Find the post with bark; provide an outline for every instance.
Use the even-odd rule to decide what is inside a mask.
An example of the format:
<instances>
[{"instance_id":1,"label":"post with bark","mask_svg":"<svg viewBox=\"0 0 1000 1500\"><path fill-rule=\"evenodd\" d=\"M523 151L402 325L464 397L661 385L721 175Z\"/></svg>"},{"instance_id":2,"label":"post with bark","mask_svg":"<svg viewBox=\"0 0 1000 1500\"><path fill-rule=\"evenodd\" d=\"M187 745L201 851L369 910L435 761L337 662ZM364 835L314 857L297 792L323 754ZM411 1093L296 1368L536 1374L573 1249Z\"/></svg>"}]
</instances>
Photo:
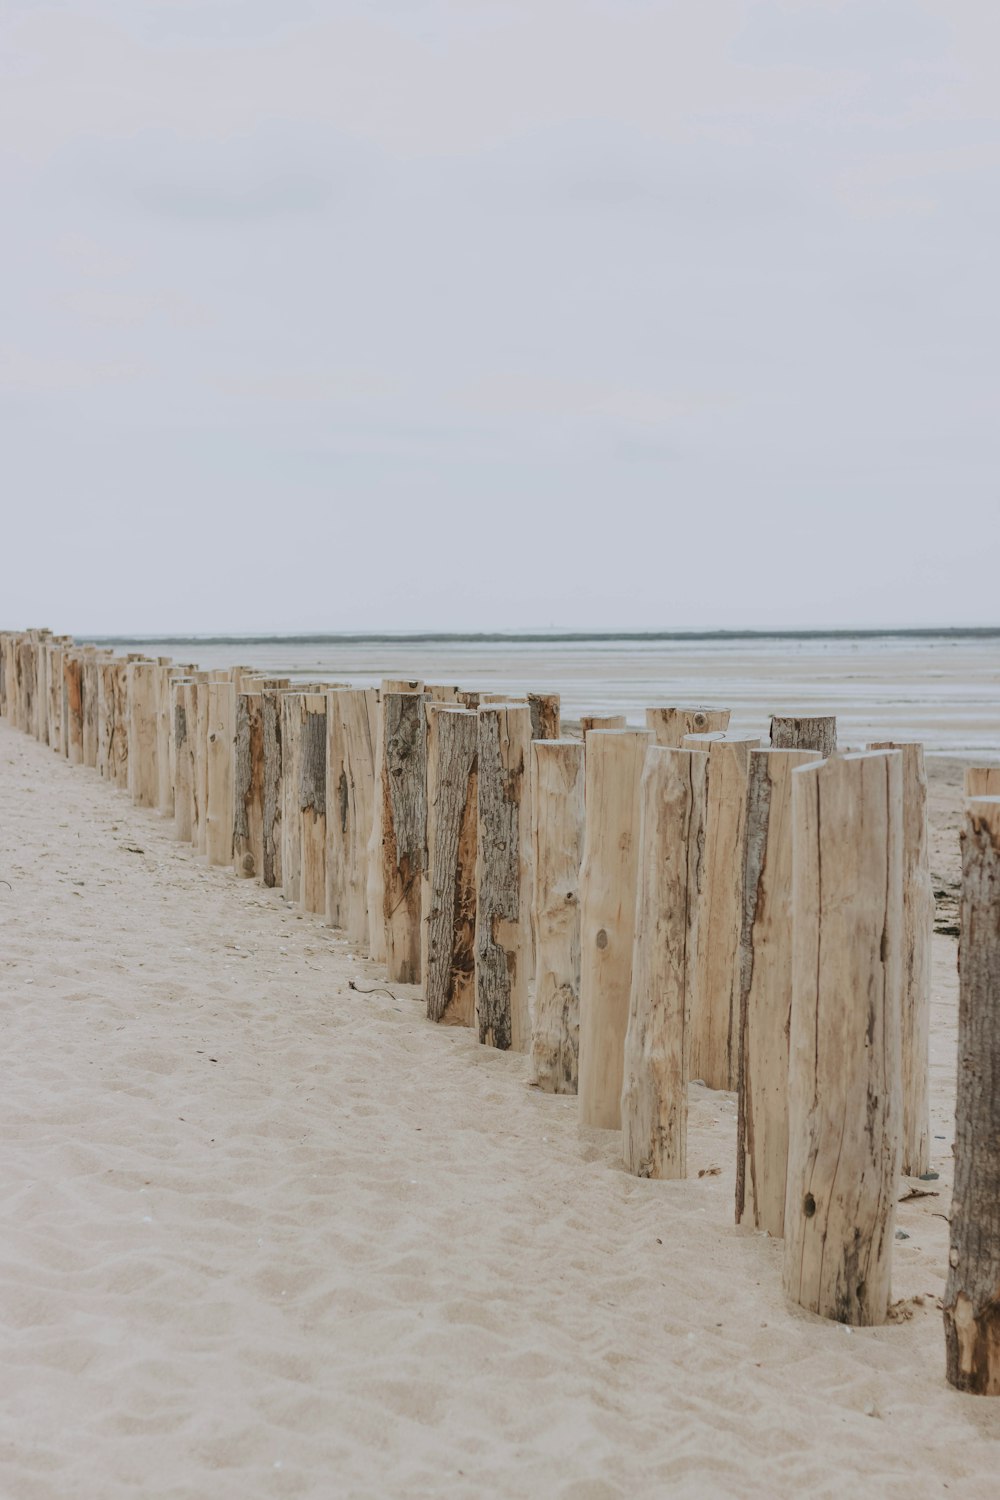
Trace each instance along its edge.
<instances>
[{"instance_id":1,"label":"post with bark","mask_svg":"<svg viewBox=\"0 0 1000 1500\"><path fill-rule=\"evenodd\" d=\"M527 700L531 714L533 740L556 740L560 738L561 728L560 705L560 695L556 693L543 694L528 692Z\"/></svg>"},{"instance_id":2,"label":"post with bark","mask_svg":"<svg viewBox=\"0 0 1000 1500\"><path fill-rule=\"evenodd\" d=\"M629 1013L639 855L639 830L643 766L652 735L648 730L592 731L586 741L586 829L580 883L581 915L581 961L578 1084L581 1124L612 1129L620 1128L625 1038Z\"/></svg>"},{"instance_id":3,"label":"post with bark","mask_svg":"<svg viewBox=\"0 0 1000 1500\"><path fill-rule=\"evenodd\" d=\"M327 830L327 882L326 919L331 925L343 929L351 941L363 946L368 943L368 916L367 893L368 845L373 815L374 787L374 747L377 694L374 689L336 689L328 693Z\"/></svg>"},{"instance_id":4,"label":"post with bark","mask_svg":"<svg viewBox=\"0 0 1000 1500\"><path fill-rule=\"evenodd\" d=\"M692 1002L697 976L697 940L705 853L708 794L708 755L704 750L674 749L653 746L647 752L641 790L640 845L632 972L621 1103L624 1165L636 1176L655 1178L684 1178L687 1173L687 1103Z\"/></svg>"},{"instance_id":5,"label":"post with bark","mask_svg":"<svg viewBox=\"0 0 1000 1500\"><path fill-rule=\"evenodd\" d=\"M286 899L295 904L301 904L302 844L302 822L300 805L301 749L301 735L304 712L303 693L293 691L281 693L282 791L281 848L282 889Z\"/></svg>"},{"instance_id":6,"label":"post with bark","mask_svg":"<svg viewBox=\"0 0 1000 1500\"><path fill-rule=\"evenodd\" d=\"M326 908L326 861L327 839L326 817L327 797L326 777L327 757L327 695L320 692L311 692L301 697L302 711L299 750L298 815L301 822L301 880L300 899L303 910L315 913L324 913Z\"/></svg>"},{"instance_id":7,"label":"post with bark","mask_svg":"<svg viewBox=\"0 0 1000 1500\"><path fill-rule=\"evenodd\" d=\"M900 1029L901 1021L903 904L902 769L899 752L837 756L793 771L793 986L788 1089L789 1150L785 1208L784 1281L787 1296L808 1310L850 1325L880 1324L887 1316L902 1129Z\"/></svg>"},{"instance_id":8,"label":"post with bark","mask_svg":"<svg viewBox=\"0 0 1000 1500\"><path fill-rule=\"evenodd\" d=\"M159 786L158 774L157 696L158 666L152 662L133 662L128 669L129 737L129 754L128 758L129 784L133 803L139 807L152 808L157 806ZM71 759L73 733L71 704Z\"/></svg>"},{"instance_id":9,"label":"post with bark","mask_svg":"<svg viewBox=\"0 0 1000 1500\"><path fill-rule=\"evenodd\" d=\"M960 982L954 1185L951 1205L949 1269L943 1305L945 1329L947 1379L957 1389L979 1395L1000 1396L1000 1002L1000 795L971 799L966 806L962 836L962 879L959 966Z\"/></svg>"},{"instance_id":10,"label":"post with bark","mask_svg":"<svg viewBox=\"0 0 1000 1500\"><path fill-rule=\"evenodd\" d=\"M429 700L423 693L386 691L382 697L383 743L379 782L375 793L381 800L382 893L387 975L391 982L416 984L420 982L421 936L421 888L426 857L427 819L427 730L425 706Z\"/></svg>"},{"instance_id":11,"label":"post with bark","mask_svg":"<svg viewBox=\"0 0 1000 1500\"><path fill-rule=\"evenodd\" d=\"M206 764L206 852L209 864L215 866L231 866L233 859L233 762L235 719L234 687L232 683L213 682L208 684Z\"/></svg>"},{"instance_id":12,"label":"post with bark","mask_svg":"<svg viewBox=\"0 0 1000 1500\"><path fill-rule=\"evenodd\" d=\"M383 679L379 693L374 750L375 782L373 804L372 826L368 848L367 902L368 906L368 954L373 961L385 963L386 959L384 908L383 819L382 769L384 758L384 700L389 693L423 693L424 684L421 680Z\"/></svg>"},{"instance_id":13,"label":"post with bark","mask_svg":"<svg viewBox=\"0 0 1000 1500\"><path fill-rule=\"evenodd\" d=\"M262 746L263 750L262 827L262 883L269 888L282 887L282 864L283 764L282 729L283 725L282 690L261 688Z\"/></svg>"},{"instance_id":14,"label":"post with bark","mask_svg":"<svg viewBox=\"0 0 1000 1500\"><path fill-rule=\"evenodd\" d=\"M534 1083L545 1092L572 1094L577 1092L579 1037L580 944L580 886L585 820L584 746L579 740L534 740L532 746L532 807L534 864L535 958L536 984L532 1023L531 1057Z\"/></svg>"},{"instance_id":15,"label":"post with bark","mask_svg":"<svg viewBox=\"0 0 1000 1500\"><path fill-rule=\"evenodd\" d=\"M478 713L478 824L475 988L476 992L476 1019L480 1042L505 1050L526 1051L530 1048L529 979L531 952L529 839L530 835L528 780L530 774L531 716L527 703L481 704Z\"/></svg>"},{"instance_id":16,"label":"post with bark","mask_svg":"<svg viewBox=\"0 0 1000 1500\"><path fill-rule=\"evenodd\" d=\"M903 804L903 983L901 1033L903 1125L902 1174L921 1177L930 1167L929 1054L932 945L935 906L930 867L927 810L927 784L922 743L885 741L868 745L868 750L898 750L902 758Z\"/></svg>"},{"instance_id":17,"label":"post with bark","mask_svg":"<svg viewBox=\"0 0 1000 1500\"><path fill-rule=\"evenodd\" d=\"M757 737L730 737L727 731L685 737L684 747L708 753L708 804L705 831L704 877L700 894L701 910L698 928L697 979L693 987L690 1061L691 1075L715 1090L733 1090L737 1087L739 1015L739 959L744 896L743 854L750 755L759 744Z\"/></svg>"},{"instance_id":18,"label":"post with bark","mask_svg":"<svg viewBox=\"0 0 1000 1500\"><path fill-rule=\"evenodd\" d=\"M82 764L96 770L98 751L98 654L94 648L86 648L83 655L82 669L83 711Z\"/></svg>"},{"instance_id":19,"label":"post with bark","mask_svg":"<svg viewBox=\"0 0 1000 1500\"><path fill-rule=\"evenodd\" d=\"M236 872L242 879L260 876L263 859L263 794L264 774L263 731L260 693L239 691L235 697L233 858Z\"/></svg>"},{"instance_id":20,"label":"post with bark","mask_svg":"<svg viewBox=\"0 0 1000 1500\"><path fill-rule=\"evenodd\" d=\"M64 753L70 764L79 765L84 763L84 703L83 656L80 650L75 648L63 654L63 707Z\"/></svg>"},{"instance_id":21,"label":"post with bark","mask_svg":"<svg viewBox=\"0 0 1000 1500\"><path fill-rule=\"evenodd\" d=\"M744 895L738 964L739 1022L736 1219L777 1238L783 1236L788 1147L788 1053L792 998L792 771L821 758L815 751L753 749L750 753L745 834L742 854Z\"/></svg>"},{"instance_id":22,"label":"post with bark","mask_svg":"<svg viewBox=\"0 0 1000 1500\"><path fill-rule=\"evenodd\" d=\"M827 758L837 751L836 716L772 716L770 723L770 743L772 748L783 749L806 749L816 751Z\"/></svg>"},{"instance_id":23,"label":"post with bark","mask_svg":"<svg viewBox=\"0 0 1000 1500\"><path fill-rule=\"evenodd\" d=\"M652 706L646 709L646 727L652 732L656 744L668 748L681 748L686 736L728 730L732 710L695 707Z\"/></svg>"},{"instance_id":24,"label":"post with bark","mask_svg":"<svg viewBox=\"0 0 1000 1500\"><path fill-rule=\"evenodd\" d=\"M478 783L478 718L475 712L459 708L439 708L431 704L427 714L427 866L422 888L422 968L427 1014L432 1021L471 1027L475 1018L475 949Z\"/></svg>"}]
</instances>

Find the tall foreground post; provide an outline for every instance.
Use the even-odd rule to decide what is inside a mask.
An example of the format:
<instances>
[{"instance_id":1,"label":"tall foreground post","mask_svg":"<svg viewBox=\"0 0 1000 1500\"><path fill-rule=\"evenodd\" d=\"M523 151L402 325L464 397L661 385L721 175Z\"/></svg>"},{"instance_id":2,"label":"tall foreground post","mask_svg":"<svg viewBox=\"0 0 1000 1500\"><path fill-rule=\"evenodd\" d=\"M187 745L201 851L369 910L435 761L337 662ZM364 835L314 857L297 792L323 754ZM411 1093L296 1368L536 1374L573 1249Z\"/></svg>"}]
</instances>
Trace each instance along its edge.
<instances>
[{"instance_id":1,"label":"tall foreground post","mask_svg":"<svg viewBox=\"0 0 1000 1500\"><path fill-rule=\"evenodd\" d=\"M580 904L579 889L585 825L585 750L580 740L535 740L532 745L532 797L536 983L531 1046L533 1081L546 1092L573 1094L577 1091L579 1035L580 942Z\"/></svg>"},{"instance_id":2,"label":"tall foreground post","mask_svg":"<svg viewBox=\"0 0 1000 1500\"><path fill-rule=\"evenodd\" d=\"M954 1189L951 1203L949 1271L944 1300L947 1379L959 1389L982 1395L1000 1395L1000 796L971 799L966 808L962 838L962 883L959 958L960 983Z\"/></svg>"},{"instance_id":3,"label":"tall foreground post","mask_svg":"<svg viewBox=\"0 0 1000 1500\"><path fill-rule=\"evenodd\" d=\"M930 868L927 811L927 785L922 744L885 741L868 745L868 750L896 749L902 757L903 805L903 983L901 1034L903 1113L903 1140L901 1170L905 1175L920 1176L929 1170L930 1160L929 1065L931 972L934 900Z\"/></svg>"},{"instance_id":4,"label":"tall foreground post","mask_svg":"<svg viewBox=\"0 0 1000 1500\"><path fill-rule=\"evenodd\" d=\"M409 692L387 692L383 694L383 752L377 796L381 797L382 894L387 976L392 981L415 984L420 982L421 936L421 890L426 854L427 806L427 747L426 694Z\"/></svg>"},{"instance_id":5,"label":"tall foreground post","mask_svg":"<svg viewBox=\"0 0 1000 1500\"><path fill-rule=\"evenodd\" d=\"M422 968L427 1014L432 1021L471 1026L475 1017L475 944L478 790L478 714L459 708L429 707L427 717L427 868L422 887Z\"/></svg>"},{"instance_id":6,"label":"tall foreground post","mask_svg":"<svg viewBox=\"0 0 1000 1500\"><path fill-rule=\"evenodd\" d=\"M902 765L898 751L834 757L793 771L793 994L788 1084L789 1148L785 1211L784 1283L787 1294L806 1309L847 1324L867 1325L885 1321L890 1293L891 1252L901 1144L900 1033L902 970Z\"/></svg>"},{"instance_id":7,"label":"tall foreground post","mask_svg":"<svg viewBox=\"0 0 1000 1500\"><path fill-rule=\"evenodd\" d=\"M728 730L731 713L730 709L712 709L705 707L686 708L669 706L655 706L646 708L646 725L654 736L656 744L668 748L680 748L686 736Z\"/></svg>"},{"instance_id":8,"label":"tall foreground post","mask_svg":"<svg viewBox=\"0 0 1000 1500\"><path fill-rule=\"evenodd\" d=\"M772 748L785 749L807 749L819 752L822 756L827 757L835 753L837 748L836 718L832 716L772 716L770 726L770 742Z\"/></svg>"},{"instance_id":9,"label":"tall foreground post","mask_svg":"<svg viewBox=\"0 0 1000 1500\"><path fill-rule=\"evenodd\" d=\"M298 795L298 810L301 821L301 880L300 899L303 910L316 913L325 913L326 906L327 790L326 783L328 727L327 722L327 696L325 692L311 692L303 696Z\"/></svg>"},{"instance_id":10,"label":"tall foreground post","mask_svg":"<svg viewBox=\"0 0 1000 1500\"><path fill-rule=\"evenodd\" d=\"M530 833L528 783L531 747L531 715L527 703L481 704L478 711L478 816L476 940L476 1017L480 1042L500 1048L526 1052L531 1043L528 984L531 958L529 839Z\"/></svg>"},{"instance_id":11,"label":"tall foreground post","mask_svg":"<svg viewBox=\"0 0 1000 1500\"><path fill-rule=\"evenodd\" d=\"M327 831L327 880L326 919L332 926L343 929L352 941L364 946L368 940L367 874L368 870L368 845L373 819L375 719L379 708L375 689L339 689L328 692Z\"/></svg>"},{"instance_id":12,"label":"tall foreground post","mask_svg":"<svg viewBox=\"0 0 1000 1500\"><path fill-rule=\"evenodd\" d=\"M624 1047L629 1013L639 852L640 793L645 755L652 738L649 730L591 731L586 741L586 831L580 883L581 913L581 962L578 1085L581 1123L614 1130L620 1126Z\"/></svg>"},{"instance_id":13,"label":"tall foreground post","mask_svg":"<svg viewBox=\"0 0 1000 1500\"><path fill-rule=\"evenodd\" d=\"M280 693L282 762L281 797L281 881L283 893L288 901L297 904L301 902L302 880L302 823L299 804L299 789L301 770L301 737L304 708L302 692L293 691Z\"/></svg>"},{"instance_id":14,"label":"tall foreground post","mask_svg":"<svg viewBox=\"0 0 1000 1500\"><path fill-rule=\"evenodd\" d=\"M208 684L206 766L206 849L209 865L230 867L233 857L233 758L235 722L234 689L231 682L213 682Z\"/></svg>"},{"instance_id":15,"label":"tall foreground post","mask_svg":"<svg viewBox=\"0 0 1000 1500\"><path fill-rule=\"evenodd\" d=\"M640 851L628 1028L625 1041L621 1107L624 1164L635 1176L658 1178L686 1177L689 1027L697 965L697 942L708 801L708 755L702 750L676 750L653 746L647 752L641 790Z\"/></svg>"},{"instance_id":16,"label":"tall foreground post","mask_svg":"<svg viewBox=\"0 0 1000 1500\"><path fill-rule=\"evenodd\" d=\"M235 700L234 769L234 828L233 851L236 873L243 878L259 876L263 860L263 797L264 775L263 726L260 691L239 691Z\"/></svg>"},{"instance_id":17,"label":"tall foreground post","mask_svg":"<svg viewBox=\"0 0 1000 1500\"><path fill-rule=\"evenodd\" d=\"M743 862L744 901L738 962L739 996L739 1026L736 1223L747 1221L777 1238L783 1237L788 1147L788 1057L792 994L792 771L821 758L815 751L753 749L750 754Z\"/></svg>"},{"instance_id":18,"label":"tall foreground post","mask_svg":"<svg viewBox=\"0 0 1000 1500\"><path fill-rule=\"evenodd\" d=\"M386 936L384 916L383 812L384 800L382 794L382 769L384 757L385 723L384 699L390 693L422 693L424 688L423 680L383 679L380 686L374 749L375 780L372 823L368 848L367 900L369 918L368 949L369 957L376 962L386 962Z\"/></svg>"}]
</instances>

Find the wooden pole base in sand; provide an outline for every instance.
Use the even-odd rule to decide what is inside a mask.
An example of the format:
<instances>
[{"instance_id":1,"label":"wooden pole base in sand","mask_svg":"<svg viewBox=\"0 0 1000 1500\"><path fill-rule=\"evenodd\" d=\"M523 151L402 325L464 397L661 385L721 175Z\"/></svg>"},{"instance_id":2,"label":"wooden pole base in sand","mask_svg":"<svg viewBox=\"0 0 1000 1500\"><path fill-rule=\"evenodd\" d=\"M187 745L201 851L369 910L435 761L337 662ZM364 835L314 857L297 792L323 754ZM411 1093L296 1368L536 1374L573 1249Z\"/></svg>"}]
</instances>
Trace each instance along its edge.
<instances>
[{"instance_id":1,"label":"wooden pole base in sand","mask_svg":"<svg viewBox=\"0 0 1000 1500\"><path fill-rule=\"evenodd\" d=\"M527 704L481 704L478 713L478 787L476 949L475 971L477 1028L481 1043L506 1050L527 1051L530 1045L529 978L531 960L529 779L531 744L531 715Z\"/></svg>"},{"instance_id":2,"label":"wooden pole base in sand","mask_svg":"<svg viewBox=\"0 0 1000 1500\"><path fill-rule=\"evenodd\" d=\"M531 1054L534 1083L546 1092L572 1094L577 1092L579 1037L580 940L580 906L579 889L585 825L585 750L580 740L534 740L532 747L532 794L536 983L532 1023Z\"/></svg>"},{"instance_id":3,"label":"wooden pole base in sand","mask_svg":"<svg viewBox=\"0 0 1000 1500\"><path fill-rule=\"evenodd\" d=\"M475 946L478 792L478 716L474 711L430 706L427 718L427 865L422 890L422 971L428 1019L438 1022L471 1027L475 1018Z\"/></svg>"}]
</instances>

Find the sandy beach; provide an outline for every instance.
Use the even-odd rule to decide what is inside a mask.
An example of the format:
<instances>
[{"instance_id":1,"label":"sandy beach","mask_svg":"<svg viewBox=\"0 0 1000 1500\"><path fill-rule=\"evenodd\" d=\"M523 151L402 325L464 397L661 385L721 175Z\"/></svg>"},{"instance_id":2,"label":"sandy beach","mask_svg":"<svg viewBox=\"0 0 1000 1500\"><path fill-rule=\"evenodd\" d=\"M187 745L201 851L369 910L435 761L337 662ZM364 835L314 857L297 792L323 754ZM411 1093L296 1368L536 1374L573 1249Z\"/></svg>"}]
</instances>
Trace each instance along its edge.
<instances>
[{"instance_id":1,"label":"sandy beach","mask_svg":"<svg viewBox=\"0 0 1000 1500\"><path fill-rule=\"evenodd\" d=\"M959 1395L945 1384L940 1297L946 1268L957 988L955 938L936 934L931 1083L935 1180L898 1207L894 1273L895 1320L880 1329L847 1329L789 1308L781 1292L779 1243L733 1228L735 1098L692 1086L689 1181L652 1183L625 1175L617 1133L580 1131L575 1102L529 1089L527 1058L478 1047L471 1032L429 1025L415 992L392 987L333 930L290 909L279 894L205 867L159 818L0 722L0 881L4 1085L0 1493L11 1500L482 1496L607 1500L638 1496L880 1497L994 1500L1000 1459L1000 1403ZM934 884L944 891L957 880L961 765L944 758L930 763Z\"/></svg>"}]
</instances>

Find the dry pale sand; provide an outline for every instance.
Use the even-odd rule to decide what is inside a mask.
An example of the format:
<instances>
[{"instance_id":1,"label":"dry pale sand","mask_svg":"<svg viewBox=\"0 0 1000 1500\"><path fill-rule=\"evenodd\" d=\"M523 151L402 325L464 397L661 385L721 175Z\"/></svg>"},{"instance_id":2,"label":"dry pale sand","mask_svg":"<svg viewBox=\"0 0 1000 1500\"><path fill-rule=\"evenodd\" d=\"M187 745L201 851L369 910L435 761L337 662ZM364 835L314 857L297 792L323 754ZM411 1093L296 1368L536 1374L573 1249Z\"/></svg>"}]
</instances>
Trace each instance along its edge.
<instances>
[{"instance_id":1,"label":"dry pale sand","mask_svg":"<svg viewBox=\"0 0 1000 1500\"><path fill-rule=\"evenodd\" d=\"M853 1332L788 1308L780 1291L780 1244L732 1228L734 1099L693 1088L691 1181L657 1184L624 1175L615 1134L578 1131L575 1103L528 1090L526 1059L479 1048L468 1033L429 1026L414 998L352 992L380 976L316 919L295 916L277 895L203 868L160 821L0 723L0 878L3 1045L0 1494L13 1500L59 1497L539 1496L594 1500L623 1496L956 1496L994 1500L1000 1486L1000 1402L959 1396L945 1385L939 1297L946 1258L956 985L954 939L936 937L934 1124L940 1195L900 1206L895 1281L902 1322ZM957 768L945 768L934 801L936 823L956 822Z\"/></svg>"}]
</instances>

